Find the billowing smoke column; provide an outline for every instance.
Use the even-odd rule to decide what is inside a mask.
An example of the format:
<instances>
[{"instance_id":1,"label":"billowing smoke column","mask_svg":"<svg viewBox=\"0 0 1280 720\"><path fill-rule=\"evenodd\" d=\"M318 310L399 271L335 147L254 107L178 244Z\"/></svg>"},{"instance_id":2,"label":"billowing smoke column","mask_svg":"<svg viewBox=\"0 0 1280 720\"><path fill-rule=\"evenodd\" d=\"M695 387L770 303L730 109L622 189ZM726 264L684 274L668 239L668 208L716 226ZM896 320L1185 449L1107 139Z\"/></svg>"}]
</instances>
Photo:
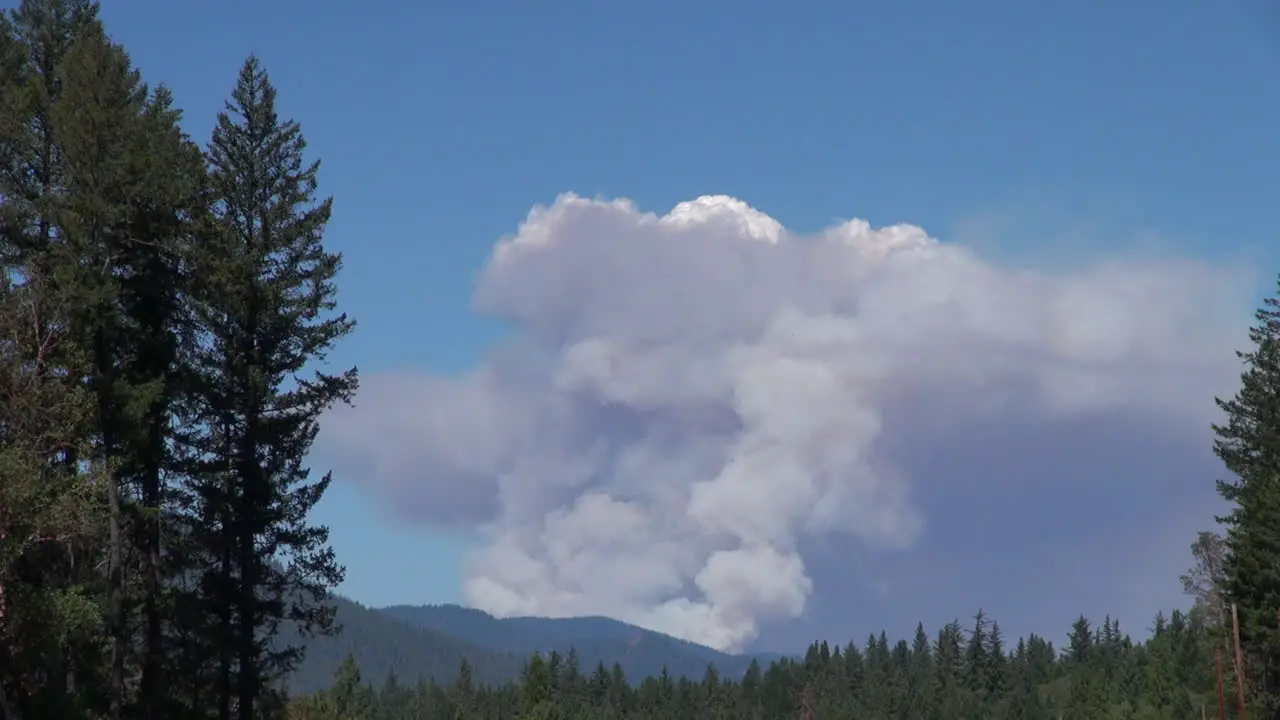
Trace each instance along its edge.
<instances>
[{"instance_id":1,"label":"billowing smoke column","mask_svg":"<svg viewBox=\"0 0 1280 720\"><path fill-rule=\"evenodd\" d=\"M1063 275L1001 269L906 224L876 229L857 219L802 239L738 200L716 195L682 203L664 217L640 212L631 203L566 196L532 211L515 236L499 243L478 281L476 306L513 327L513 336L474 370L459 377L381 376L366 379L355 410L339 409L326 419L324 444L408 517L427 524L482 528L488 544L470 561L463 589L468 603L496 614L562 616L604 614L725 650L741 649L766 620L799 616L814 588L799 547L806 537L832 537L886 552L912 546L928 521L912 498L920 486L887 451L885 417L898 403L934 403L954 423L1014 410L1063 419L1124 407L1204 423L1212 389L1231 379L1230 348L1238 344L1243 295L1227 274L1187 262L1117 262Z\"/></svg>"}]
</instances>

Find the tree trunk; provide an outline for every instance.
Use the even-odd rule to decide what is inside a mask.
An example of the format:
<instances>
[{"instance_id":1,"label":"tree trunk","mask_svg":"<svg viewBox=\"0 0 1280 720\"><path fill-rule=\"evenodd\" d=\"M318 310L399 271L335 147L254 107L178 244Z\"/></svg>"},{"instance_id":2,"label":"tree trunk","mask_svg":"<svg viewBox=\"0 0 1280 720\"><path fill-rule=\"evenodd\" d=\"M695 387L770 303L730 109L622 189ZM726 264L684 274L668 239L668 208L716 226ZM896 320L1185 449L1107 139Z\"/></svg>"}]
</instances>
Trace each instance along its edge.
<instances>
[{"instance_id":1,"label":"tree trunk","mask_svg":"<svg viewBox=\"0 0 1280 720\"><path fill-rule=\"evenodd\" d=\"M112 720L122 720L124 706L127 629L125 620L123 532L123 506L118 471L110 466L115 454L115 420L111 393L112 389L113 365L103 332L99 329L94 336L95 364L99 421L102 437L101 459L108 471L108 601L107 624L110 641L110 655L108 685L109 713Z\"/></svg>"},{"instance_id":2,"label":"tree trunk","mask_svg":"<svg viewBox=\"0 0 1280 720\"><path fill-rule=\"evenodd\" d=\"M153 454L144 475L142 494L143 504L152 515L145 520L143 544L146 564L144 609L145 625L145 644L140 686L141 712L142 720L161 720L166 692L162 678L163 670L164 638L159 599L163 589L161 558L161 471L156 460L158 456ZM156 440L159 435L159 425L153 421L151 432L151 453L157 452Z\"/></svg>"},{"instance_id":3,"label":"tree trunk","mask_svg":"<svg viewBox=\"0 0 1280 720\"><path fill-rule=\"evenodd\" d=\"M254 410L249 410L245 429L246 437L242 444L238 472L241 487L238 523L239 531L238 543L240 572L238 633L239 649L239 671L238 720L254 720L254 707L258 697L261 670L256 646L258 619L257 596L258 584L255 519L261 513L263 489L253 441L256 436L257 426Z\"/></svg>"}]
</instances>

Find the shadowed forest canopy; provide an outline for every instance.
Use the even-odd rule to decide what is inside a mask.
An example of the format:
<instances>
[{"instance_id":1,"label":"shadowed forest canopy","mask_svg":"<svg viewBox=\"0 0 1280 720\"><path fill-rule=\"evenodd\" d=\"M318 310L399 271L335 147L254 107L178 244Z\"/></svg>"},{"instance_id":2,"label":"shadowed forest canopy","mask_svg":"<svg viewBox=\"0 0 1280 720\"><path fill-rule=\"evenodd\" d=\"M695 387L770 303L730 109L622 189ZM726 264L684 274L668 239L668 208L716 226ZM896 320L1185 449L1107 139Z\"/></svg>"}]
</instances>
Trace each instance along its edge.
<instances>
[{"instance_id":1,"label":"shadowed forest canopy","mask_svg":"<svg viewBox=\"0 0 1280 720\"><path fill-rule=\"evenodd\" d=\"M1182 580L1191 602L1131 631L1112 618L1076 618L1060 647L1048 641L1064 628L1012 639L982 612L937 628L895 628L852 643L814 643L803 657L748 661L732 670L710 664L692 677L684 666L628 677L621 663L662 665L662 654L581 661L588 648L560 647L515 655L348 603L332 594L346 572L329 544L329 530L309 517L332 481L306 462L324 413L352 400L359 384L355 368L329 368L323 360L356 326L336 303L342 257L324 245L333 201L319 192L320 172L298 122L277 114L277 88L256 56L227 71L228 95L209 138L191 138L183 128L179 99L140 69L103 26L93 0L25 0L0 15L0 377L0 720L254 720L272 718L331 720L722 718L1094 720L1100 718L1179 720L1236 712L1235 691L1240 686L1251 718L1280 719L1280 300L1268 298L1256 314L1236 395L1219 400L1223 420L1204 435L1223 465L1216 487L1229 508L1216 529L1190 539L1192 567ZM1242 664L1236 665L1232 644L1232 612L1238 617Z\"/></svg>"}]
</instances>

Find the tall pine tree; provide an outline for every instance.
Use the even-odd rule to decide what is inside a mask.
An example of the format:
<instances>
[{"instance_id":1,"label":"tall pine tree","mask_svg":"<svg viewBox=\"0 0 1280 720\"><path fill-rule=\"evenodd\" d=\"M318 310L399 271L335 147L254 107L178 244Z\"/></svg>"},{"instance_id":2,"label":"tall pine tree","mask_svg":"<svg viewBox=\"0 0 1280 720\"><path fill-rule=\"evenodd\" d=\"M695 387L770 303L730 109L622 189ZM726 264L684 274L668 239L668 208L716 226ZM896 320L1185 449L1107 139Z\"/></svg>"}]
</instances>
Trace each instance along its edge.
<instances>
[{"instance_id":1,"label":"tall pine tree","mask_svg":"<svg viewBox=\"0 0 1280 720\"><path fill-rule=\"evenodd\" d=\"M192 342L192 329L186 303L189 298L189 258L204 226L206 196L203 153L179 128L180 115L167 88L156 88L143 109L131 162L137 183L125 232L127 240L118 292L126 339L120 348L122 379L131 389L129 452L120 472L130 486L134 500L132 545L139 556L142 634L138 716L144 720L172 717L175 712L168 658L173 657L173 637L186 629L176 626L175 603L176 580L185 563L185 549L180 543L166 542L166 519L174 513L174 488L169 485L177 469L171 448L177 408L182 391L179 362L184 344Z\"/></svg>"},{"instance_id":2,"label":"tall pine tree","mask_svg":"<svg viewBox=\"0 0 1280 720\"><path fill-rule=\"evenodd\" d=\"M306 634L330 630L334 617L325 597L344 575L328 545L328 529L308 523L308 513L329 486L330 475L312 481L305 459L317 434L319 416L336 402L349 402L358 385L355 368L333 375L314 368L337 341L354 330L354 322L336 311L334 279L341 265L340 255L326 251L321 239L331 211L331 199L315 202L318 163L304 161L305 143L298 123L279 119L275 106L276 92L256 58L247 59L225 111L221 114L207 152L217 231L196 265L198 321L208 336L189 360L203 429L189 438L201 461L198 489L208 567L205 591L218 622L223 655L219 660L219 715L226 720L234 709L240 720L254 719L254 708L272 692L273 682L295 666L303 649L272 643L282 622L296 623Z\"/></svg>"}]
</instances>

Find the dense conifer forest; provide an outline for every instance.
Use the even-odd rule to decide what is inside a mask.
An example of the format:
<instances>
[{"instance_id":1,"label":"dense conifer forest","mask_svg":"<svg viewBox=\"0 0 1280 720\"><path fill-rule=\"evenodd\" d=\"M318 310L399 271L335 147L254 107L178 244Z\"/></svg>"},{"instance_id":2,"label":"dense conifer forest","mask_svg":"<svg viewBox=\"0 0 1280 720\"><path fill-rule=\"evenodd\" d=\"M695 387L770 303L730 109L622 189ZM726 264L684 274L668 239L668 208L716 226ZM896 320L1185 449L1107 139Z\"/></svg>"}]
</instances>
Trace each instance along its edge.
<instances>
[{"instance_id":1,"label":"dense conifer forest","mask_svg":"<svg viewBox=\"0 0 1280 720\"><path fill-rule=\"evenodd\" d=\"M663 676L631 682L616 667L581 668L572 653L531 657L519 682L496 688L478 687L466 669L455 682L447 685L391 678L378 688L362 682L359 669L350 660L340 668L330 689L292 703L298 718L362 718L394 720L424 718L670 718L722 718L726 720L775 718L952 720L958 718L1046 719L1053 718L1199 718L1202 706L1217 714L1214 668L1215 634L1202 609L1155 618L1152 638L1136 643L1109 617L1095 625L1082 617L1073 624L1067 645L1063 649L1036 635L1011 643L1002 636L996 623L980 613L968 623L952 622L932 634L919 626L911 638L891 639L882 633L844 647L813 644L803 659L751 666L741 680L724 679L710 666L701 681Z\"/></svg>"},{"instance_id":2,"label":"dense conifer forest","mask_svg":"<svg viewBox=\"0 0 1280 720\"><path fill-rule=\"evenodd\" d=\"M1038 636L1009 638L983 613L901 638L881 633L843 646L816 644L801 658L752 665L741 677L723 677L710 665L701 680L667 675L628 678L616 664L583 667L573 652L537 654L504 671L507 658L476 656L454 667L449 653L388 655L380 664L400 674L371 684L348 656L325 691L289 695L288 680L304 661L309 638L338 633L331 593L345 574L323 528L307 518L331 480L304 463L326 409L354 397L356 369L325 367L324 357L356 327L336 304L341 259L322 242L332 201L318 192L319 169L297 122L276 114L276 90L257 58L228 70L228 97L210 138L188 137L176 99L163 85L150 82L106 31L91 0L26 0L0 15L0 357L0 720L270 718L378 720L585 718L1084 719L1236 717L1237 674L1252 718L1280 718L1280 302L1270 298L1258 312L1237 395L1219 402L1225 419L1206 436L1224 465L1218 491L1229 507L1220 532L1189 538L1188 610L1172 610L1131 631L1112 618L1063 618L1071 633L1061 648ZM1238 616L1242 668L1232 656L1232 608Z\"/></svg>"}]
</instances>

